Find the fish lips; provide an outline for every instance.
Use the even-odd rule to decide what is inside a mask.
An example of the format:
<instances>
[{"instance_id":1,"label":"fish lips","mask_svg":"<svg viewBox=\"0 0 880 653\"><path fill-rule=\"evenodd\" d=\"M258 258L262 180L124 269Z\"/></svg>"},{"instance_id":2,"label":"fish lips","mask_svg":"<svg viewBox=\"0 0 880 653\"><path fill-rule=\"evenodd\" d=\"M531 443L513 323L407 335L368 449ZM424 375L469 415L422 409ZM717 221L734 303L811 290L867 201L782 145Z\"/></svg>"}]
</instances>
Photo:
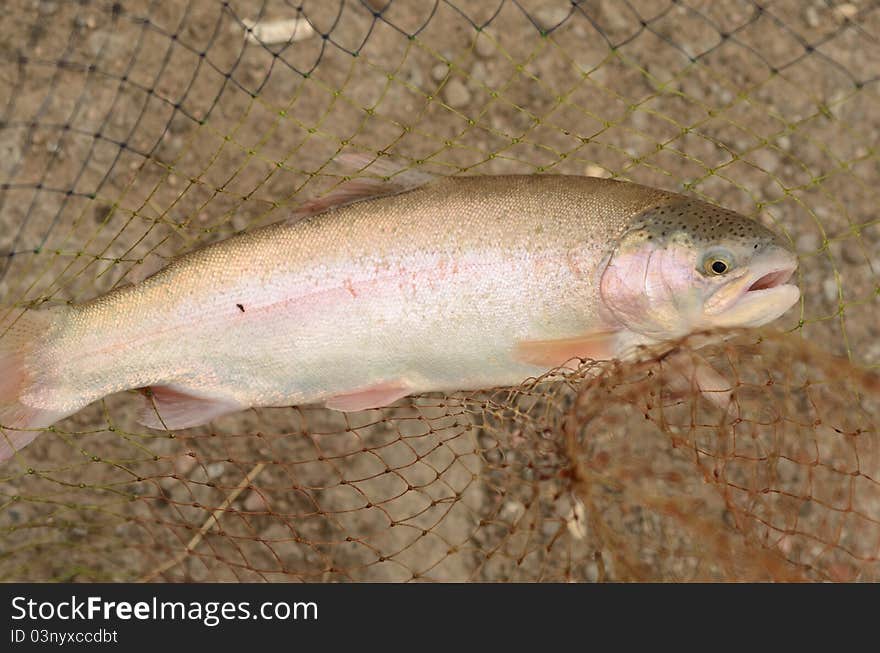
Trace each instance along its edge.
<instances>
[{"instance_id":1,"label":"fish lips","mask_svg":"<svg viewBox=\"0 0 880 653\"><path fill-rule=\"evenodd\" d=\"M800 289L789 282L797 268L796 260L792 254L784 261L752 266L737 278L733 279L722 285L705 301L703 309L704 316L711 325L717 327L760 326L778 318L796 303L800 296Z\"/></svg>"}]
</instances>

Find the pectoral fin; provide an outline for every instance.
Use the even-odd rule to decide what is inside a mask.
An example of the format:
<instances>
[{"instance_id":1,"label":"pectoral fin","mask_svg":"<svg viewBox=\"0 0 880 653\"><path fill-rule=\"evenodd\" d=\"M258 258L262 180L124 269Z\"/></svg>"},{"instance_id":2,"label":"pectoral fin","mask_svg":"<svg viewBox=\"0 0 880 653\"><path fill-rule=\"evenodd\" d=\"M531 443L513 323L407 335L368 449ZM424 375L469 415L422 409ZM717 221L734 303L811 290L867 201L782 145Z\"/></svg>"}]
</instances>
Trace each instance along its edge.
<instances>
[{"instance_id":1,"label":"pectoral fin","mask_svg":"<svg viewBox=\"0 0 880 653\"><path fill-rule=\"evenodd\" d=\"M387 406L411 393L411 389L399 382L388 382L369 387L350 393L335 395L325 401L325 407L344 412L351 412Z\"/></svg>"},{"instance_id":2,"label":"pectoral fin","mask_svg":"<svg viewBox=\"0 0 880 653\"><path fill-rule=\"evenodd\" d=\"M183 429L205 424L218 417L248 407L227 399L199 396L185 389L169 385L167 386L155 386L144 390L144 404L139 421L144 426L159 430Z\"/></svg>"},{"instance_id":3,"label":"pectoral fin","mask_svg":"<svg viewBox=\"0 0 880 653\"><path fill-rule=\"evenodd\" d=\"M702 356L690 354L672 356L664 362L671 371L669 382L669 387L673 394L679 396L686 396L696 390L706 399L722 410L726 410L730 403L732 395L732 384L709 364Z\"/></svg>"},{"instance_id":4,"label":"pectoral fin","mask_svg":"<svg viewBox=\"0 0 880 653\"><path fill-rule=\"evenodd\" d=\"M571 338L547 340L532 340L520 341L515 345L513 355L514 359L520 362L547 368L559 367L568 363L572 367L576 367L576 359L608 360L615 357L615 346L617 331L598 331L591 333Z\"/></svg>"}]
</instances>

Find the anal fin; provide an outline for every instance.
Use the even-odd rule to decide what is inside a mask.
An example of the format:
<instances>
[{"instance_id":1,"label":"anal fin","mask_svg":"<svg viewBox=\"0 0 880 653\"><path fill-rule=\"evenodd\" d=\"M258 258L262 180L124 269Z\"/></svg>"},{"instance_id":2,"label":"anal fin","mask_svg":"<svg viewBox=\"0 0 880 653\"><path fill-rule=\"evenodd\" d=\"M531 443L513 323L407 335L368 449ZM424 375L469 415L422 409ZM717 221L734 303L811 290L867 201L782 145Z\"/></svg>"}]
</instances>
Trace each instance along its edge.
<instances>
[{"instance_id":1,"label":"anal fin","mask_svg":"<svg viewBox=\"0 0 880 653\"><path fill-rule=\"evenodd\" d=\"M355 392L336 395L325 401L325 406L338 411L349 412L385 407L406 396L411 393L410 389L401 382L387 382L364 388Z\"/></svg>"},{"instance_id":2,"label":"anal fin","mask_svg":"<svg viewBox=\"0 0 880 653\"><path fill-rule=\"evenodd\" d=\"M144 406L140 415L139 422L146 427L161 430L183 429L201 425L223 415L241 410L247 407L229 399L196 395L185 389L169 385L164 386L153 386L144 392Z\"/></svg>"},{"instance_id":3,"label":"anal fin","mask_svg":"<svg viewBox=\"0 0 880 653\"><path fill-rule=\"evenodd\" d=\"M527 340L518 342L514 347L513 356L515 360L524 363L548 368L553 368L573 363L575 359L607 360L615 357L616 331L599 331L579 336L561 339L537 340Z\"/></svg>"}]
</instances>

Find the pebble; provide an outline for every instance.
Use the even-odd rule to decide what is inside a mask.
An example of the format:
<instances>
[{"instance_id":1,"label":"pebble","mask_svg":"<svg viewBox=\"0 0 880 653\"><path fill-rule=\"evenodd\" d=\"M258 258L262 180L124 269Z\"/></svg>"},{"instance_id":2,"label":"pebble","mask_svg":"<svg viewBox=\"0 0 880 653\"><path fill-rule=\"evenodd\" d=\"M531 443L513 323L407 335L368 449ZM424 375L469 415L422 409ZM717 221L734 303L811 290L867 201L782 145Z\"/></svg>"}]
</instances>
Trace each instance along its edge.
<instances>
[{"instance_id":1,"label":"pebble","mask_svg":"<svg viewBox=\"0 0 880 653\"><path fill-rule=\"evenodd\" d=\"M799 235L795 242L796 249L798 253L815 253L819 248L821 244L821 238L815 231L809 230Z\"/></svg>"},{"instance_id":2,"label":"pebble","mask_svg":"<svg viewBox=\"0 0 880 653\"><path fill-rule=\"evenodd\" d=\"M436 81L442 81L446 77L449 70L449 66L444 63L438 63L432 68L431 73L431 77Z\"/></svg>"},{"instance_id":3,"label":"pebble","mask_svg":"<svg viewBox=\"0 0 880 653\"><path fill-rule=\"evenodd\" d=\"M633 16L629 11L626 4L615 0L601 0L599 12L606 23L612 30L631 30L633 26L632 21ZM684 7L679 8L684 9Z\"/></svg>"},{"instance_id":4,"label":"pebble","mask_svg":"<svg viewBox=\"0 0 880 653\"><path fill-rule=\"evenodd\" d=\"M785 151L790 151L791 145L791 141L790 137L786 135L781 135L777 140L777 144L779 148Z\"/></svg>"},{"instance_id":5,"label":"pebble","mask_svg":"<svg viewBox=\"0 0 880 653\"><path fill-rule=\"evenodd\" d=\"M814 28L818 27L820 24L820 20L819 15L817 9L813 6L809 6L805 11L805 20L809 27Z\"/></svg>"},{"instance_id":6,"label":"pebble","mask_svg":"<svg viewBox=\"0 0 880 653\"><path fill-rule=\"evenodd\" d=\"M535 17L538 23L545 29L552 29L567 19L571 12L571 3L552 5L540 9L536 12Z\"/></svg>"},{"instance_id":7,"label":"pebble","mask_svg":"<svg viewBox=\"0 0 880 653\"><path fill-rule=\"evenodd\" d=\"M775 152L767 148L759 149L752 155L754 163L763 170L767 172L773 172L779 167L779 159Z\"/></svg>"},{"instance_id":8,"label":"pebble","mask_svg":"<svg viewBox=\"0 0 880 653\"><path fill-rule=\"evenodd\" d=\"M413 67L409 72L406 78L409 84L417 88L421 88L424 82L422 71L417 67Z\"/></svg>"},{"instance_id":9,"label":"pebble","mask_svg":"<svg viewBox=\"0 0 880 653\"><path fill-rule=\"evenodd\" d=\"M254 490L249 493L244 501L243 505L246 510L250 512L264 512L269 510L269 506L264 496L255 490Z\"/></svg>"},{"instance_id":10,"label":"pebble","mask_svg":"<svg viewBox=\"0 0 880 653\"><path fill-rule=\"evenodd\" d=\"M470 92L462 81L458 78L453 78L445 86L443 92L444 99L449 106L453 108L461 108L465 106L470 102L471 96Z\"/></svg>"},{"instance_id":11,"label":"pebble","mask_svg":"<svg viewBox=\"0 0 880 653\"><path fill-rule=\"evenodd\" d=\"M222 462L209 463L205 468L209 479L214 479L219 477L222 475L226 465Z\"/></svg>"},{"instance_id":12,"label":"pebble","mask_svg":"<svg viewBox=\"0 0 880 653\"><path fill-rule=\"evenodd\" d=\"M21 157L21 149L19 145L11 139L0 142L0 172L4 173L3 176L11 172Z\"/></svg>"},{"instance_id":13,"label":"pebble","mask_svg":"<svg viewBox=\"0 0 880 653\"><path fill-rule=\"evenodd\" d=\"M157 151L157 158L163 161L170 162L177 158L183 148L184 144L182 137L178 136L172 136L169 130L165 135Z\"/></svg>"},{"instance_id":14,"label":"pebble","mask_svg":"<svg viewBox=\"0 0 880 653\"><path fill-rule=\"evenodd\" d=\"M305 40L310 38L317 33L309 21L301 16L287 19L267 21L256 21L245 18L242 19L242 24L245 29L246 39L254 43L260 43L269 45L290 43ZM240 29L234 24L230 26L234 30Z\"/></svg>"},{"instance_id":15,"label":"pebble","mask_svg":"<svg viewBox=\"0 0 880 653\"><path fill-rule=\"evenodd\" d=\"M90 29L95 29L96 23L94 16L84 17L80 15L76 15L74 18L74 24L77 29L81 30Z\"/></svg>"},{"instance_id":16,"label":"pebble","mask_svg":"<svg viewBox=\"0 0 880 653\"><path fill-rule=\"evenodd\" d=\"M495 53L496 47L495 43L484 33L479 33L475 43L475 51L476 55L482 58L489 58Z\"/></svg>"},{"instance_id":17,"label":"pebble","mask_svg":"<svg viewBox=\"0 0 880 653\"><path fill-rule=\"evenodd\" d=\"M699 79L692 75L690 75L683 80L681 84L681 89L684 94L689 97L698 100L705 98L705 89Z\"/></svg>"},{"instance_id":18,"label":"pebble","mask_svg":"<svg viewBox=\"0 0 880 653\"><path fill-rule=\"evenodd\" d=\"M666 66L650 62L646 65L646 69L648 75L646 79L655 91L660 91L666 89L668 84L672 77L672 74Z\"/></svg>"},{"instance_id":19,"label":"pebble","mask_svg":"<svg viewBox=\"0 0 880 653\"><path fill-rule=\"evenodd\" d=\"M574 498L574 504L572 509L568 515L566 521L566 525L571 535L576 539L580 540L585 538L588 534L587 527L587 522L586 511L582 502L578 499Z\"/></svg>"},{"instance_id":20,"label":"pebble","mask_svg":"<svg viewBox=\"0 0 880 653\"><path fill-rule=\"evenodd\" d=\"M40 14L45 16L54 14L58 9L58 2L54 0L41 0L38 6L38 10Z\"/></svg>"},{"instance_id":21,"label":"pebble","mask_svg":"<svg viewBox=\"0 0 880 653\"><path fill-rule=\"evenodd\" d=\"M839 299L838 284L836 278L832 275L824 280L822 284L823 294L828 301L836 304Z\"/></svg>"},{"instance_id":22,"label":"pebble","mask_svg":"<svg viewBox=\"0 0 880 653\"><path fill-rule=\"evenodd\" d=\"M837 12L845 18L850 19L854 17L858 12L858 8L854 4L850 3L845 3L836 7Z\"/></svg>"},{"instance_id":23,"label":"pebble","mask_svg":"<svg viewBox=\"0 0 880 653\"><path fill-rule=\"evenodd\" d=\"M841 242L841 252L843 260L852 265L856 265L865 264L866 261L864 253L864 247L855 239L848 239Z\"/></svg>"},{"instance_id":24,"label":"pebble","mask_svg":"<svg viewBox=\"0 0 880 653\"><path fill-rule=\"evenodd\" d=\"M470 76L472 80L483 84L487 84L488 78L488 71L486 65L480 61L476 61L473 65L470 72Z\"/></svg>"},{"instance_id":25,"label":"pebble","mask_svg":"<svg viewBox=\"0 0 880 653\"><path fill-rule=\"evenodd\" d=\"M186 117L180 112L170 123L168 127L169 131L173 134L180 134L188 132L192 127L194 123L191 119Z\"/></svg>"},{"instance_id":26,"label":"pebble","mask_svg":"<svg viewBox=\"0 0 880 653\"><path fill-rule=\"evenodd\" d=\"M865 362L870 365L880 363L880 340L876 340L875 342L868 347L865 353Z\"/></svg>"},{"instance_id":27,"label":"pebble","mask_svg":"<svg viewBox=\"0 0 880 653\"><path fill-rule=\"evenodd\" d=\"M521 503L517 501L508 501L501 507L500 516L502 519L506 519L512 522L518 521L525 511L525 506Z\"/></svg>"},{"instance_id":28,"label":"pebble","mask_svg":"<svg viewBox=\"0 0 880 653\"><path fill-rule=\"evenodd\" d=\"M196 457L185 454L182 454L175 459L174 465L175 473L182 477L186 477L195 466L197 463Z\"/></svg>"},{"instance_id":29,"label":"pebble","mask_svg":"<svg viewBox=\"0 0 880 653\"><path fill-rule=\"evenodd\" d=\"M92 55L96 56L101 55L110 58L119 57L131 47L132 41L122 34L105 31L95 31L90 34L87 40L87 46Z\"/></svg>"}]
</instances>

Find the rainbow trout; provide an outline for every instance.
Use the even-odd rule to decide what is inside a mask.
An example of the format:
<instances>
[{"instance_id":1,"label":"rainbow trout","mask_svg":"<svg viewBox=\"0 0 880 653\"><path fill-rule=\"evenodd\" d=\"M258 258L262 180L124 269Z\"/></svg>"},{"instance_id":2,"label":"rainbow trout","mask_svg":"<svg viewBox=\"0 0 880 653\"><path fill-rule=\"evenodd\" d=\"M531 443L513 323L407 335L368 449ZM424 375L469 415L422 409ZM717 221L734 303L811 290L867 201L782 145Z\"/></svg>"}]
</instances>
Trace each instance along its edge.
<instances>
[{"instance_id":1,"label":"rainbow trout","mask_svg":"<svg viewBox=\"0 0 880 653\"><path fill-rule=\"evenodd\" d=\"M760 326L784 314L799 298L799 289L790 283L797 259L782 239L753 220L696 199L627 182L576 176L497 176L436 178L416 171L386 177L355 179L328 196L306 204L291 220L241 234L184 255L150 277L83 304L25 311L6 310L0 331L0 459L8 458L46 427L113 392L143 388L141 423L155 429L180 429L203 424L219 416L252 407L321 403L336 410L351 411L386 406L409 394L514 385L576 357L600 360L630 357L639 345L652 345L712 327ZM701 388L718 388L709 372L696 377Z\"/></svg>"}]
</instances>

